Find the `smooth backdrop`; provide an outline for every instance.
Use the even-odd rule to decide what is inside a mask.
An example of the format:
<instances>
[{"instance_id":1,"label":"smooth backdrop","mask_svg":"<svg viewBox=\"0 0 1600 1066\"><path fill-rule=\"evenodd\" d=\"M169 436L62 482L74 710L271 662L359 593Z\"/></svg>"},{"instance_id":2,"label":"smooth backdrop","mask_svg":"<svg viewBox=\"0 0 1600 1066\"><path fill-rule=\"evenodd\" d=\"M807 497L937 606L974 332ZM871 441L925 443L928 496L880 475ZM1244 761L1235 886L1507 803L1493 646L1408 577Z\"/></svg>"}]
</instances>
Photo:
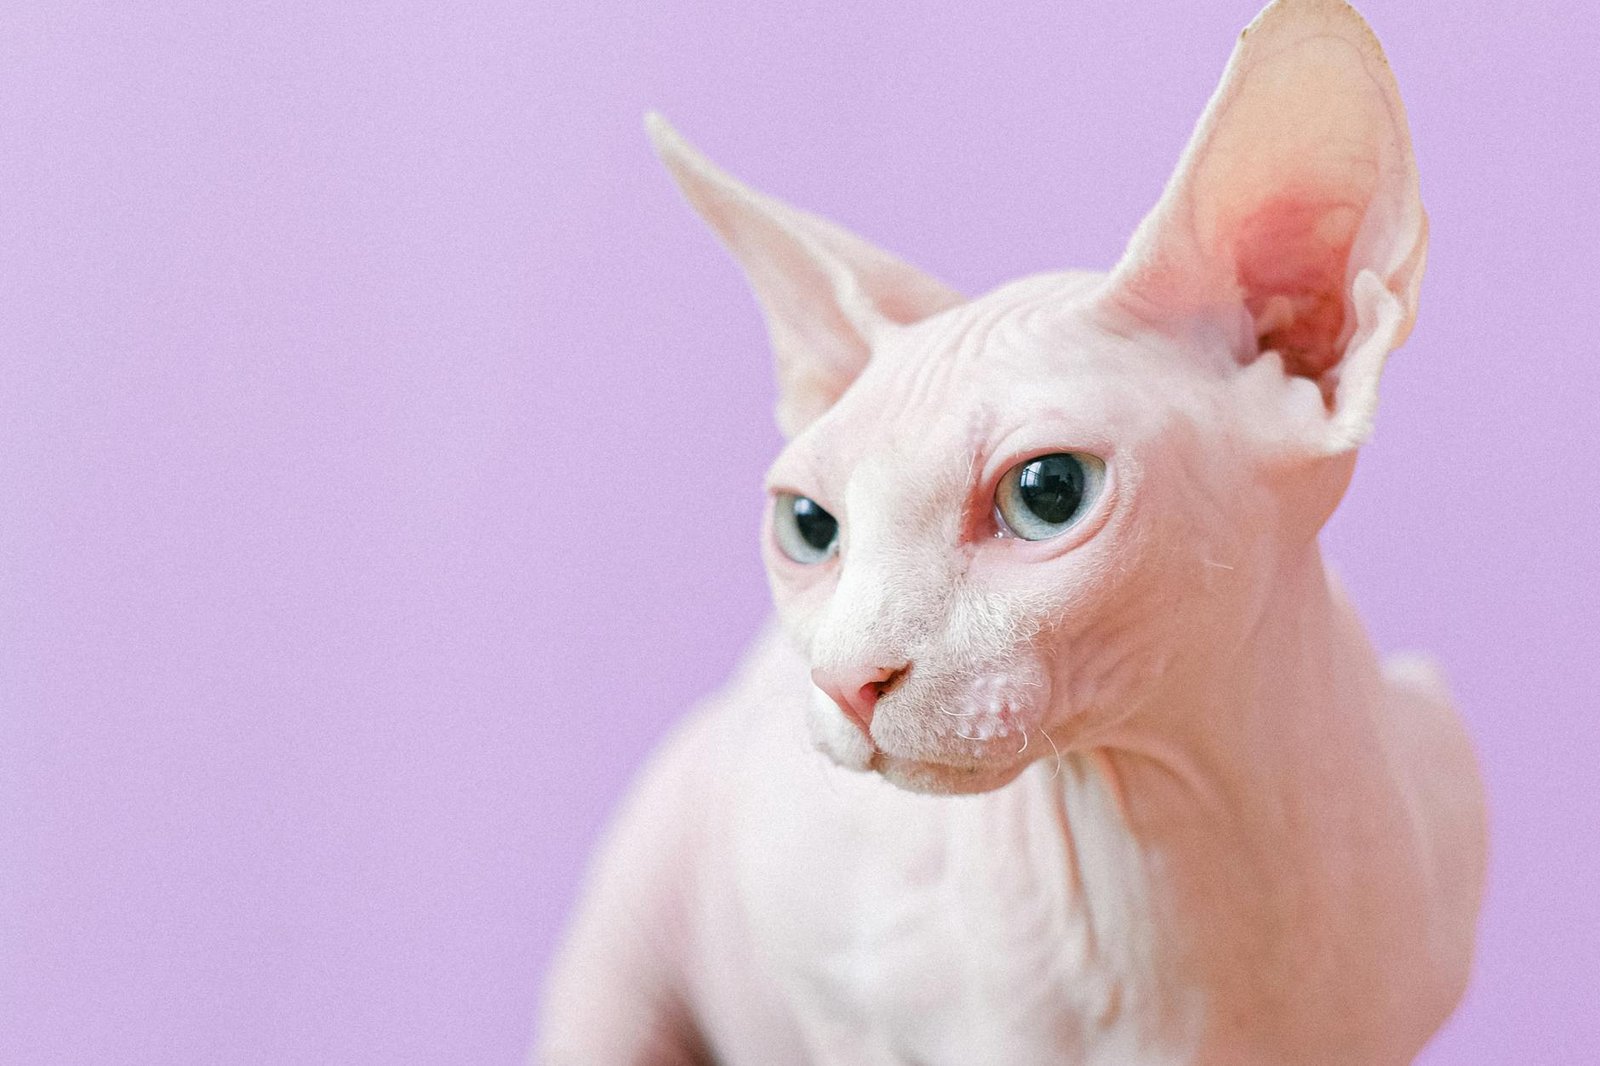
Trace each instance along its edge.
<instances>
[{"instance_id":1,"label":"smooth backdrop","mask_svg":"<svg viewBox=\"0 0 1600 1066\"><path fill-rule=\"evenodd\" d=\"M756 547L761 473L777 448L763 329L739 276L647 152L640 115L657 106L716 158L762 187L841 220L973 293L1026 271L1109 264L1161 187L1255 0L989 0L959 4L538 0L421 4L298 0L11 3L0 16L0 1063L11 1064L513 1063L523 1055L549 955L604 817L663 730L723 677L768 608ZM1383 649L1428 648L1446 663L1481 752L1493 803L1493 862L1476 976L1466 1003L1424 1060L1429 1064L1583 1063L1600 1056L1600 654L1596 520L1600 518L1597 16L1592 4L1368 1L1409 106L1434 237L1419 326L1388 372L1378 433L1326 541Z\"/></svg>"}]
</instances>

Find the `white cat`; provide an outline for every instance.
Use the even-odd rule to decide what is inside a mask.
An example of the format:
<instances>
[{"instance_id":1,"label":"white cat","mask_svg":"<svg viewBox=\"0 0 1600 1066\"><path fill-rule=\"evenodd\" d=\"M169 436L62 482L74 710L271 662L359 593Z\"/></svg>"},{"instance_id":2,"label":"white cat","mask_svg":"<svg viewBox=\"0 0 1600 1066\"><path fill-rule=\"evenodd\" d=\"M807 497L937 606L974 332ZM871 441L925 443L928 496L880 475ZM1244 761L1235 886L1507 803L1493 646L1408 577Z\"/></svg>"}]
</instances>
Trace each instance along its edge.
<instances>
[{"instance_id":1,"label":"white cat","mask_svg":"<svg viewBox=\"0 0 1600 1066\"><path fill-rule=\"evenodd\" d=\"M673 176L744 266L771 325L788 445L771 470L766 555L783 629L763 635L733 683L685 722L652 763L612 831L550 982L536 1058L545 1064L1214 1064L1407 1063L1454 1008L1468 976L1485 862L1484 812L1472 751L1435 671L1418 658L1381 663L1321 560L1316 535L1344 491L1373 416L1380 366L1412 324L1427 237L1402 105L1376 39L1341 0L1278 0L1246 32L1167 191L1114 271L1031 277L972 301L836 227L751 191L715 169L657 119L650 131Z\"/></svg>"}]
</instances>

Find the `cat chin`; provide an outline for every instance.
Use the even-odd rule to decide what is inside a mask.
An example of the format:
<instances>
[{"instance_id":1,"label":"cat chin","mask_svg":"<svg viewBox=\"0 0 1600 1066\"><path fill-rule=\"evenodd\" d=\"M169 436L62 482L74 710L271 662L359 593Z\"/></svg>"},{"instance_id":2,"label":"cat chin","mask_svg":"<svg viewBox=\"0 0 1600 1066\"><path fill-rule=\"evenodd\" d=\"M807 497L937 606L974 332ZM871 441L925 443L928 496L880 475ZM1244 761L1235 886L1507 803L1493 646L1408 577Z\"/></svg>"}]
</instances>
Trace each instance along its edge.
<instances>
[{"instance_id":1,"label":"cat chin","mask_svg":"<svg viewBox=\"0 0 1600 1066\"><path fill-rule=\"evenodd\" d=\"M807 722L813 746L836 765L851 771L874 773L893 785L909 792L938 795L971 794L991 791L1007 785L1035 760L1032 752L1025 758L1018 752L989 750L970 759L952 763L945 758L921 758L905 753L905 748L888 754L870 741L819 693L808 709Z\"/></svg>"},{"instance_id":2,"label":"cat chin","mask_svg":"<svg viewBox=\"0 0 1600 1066\"><path fill-rule=\"evenodd\" d=\"M996 790L1012 782L1034 760L1022 759L999 765L976 763L959 766L932 761L890 756L879 753L872 757L869 768L894 785L909 792L937 795L975 794Z\"/></svg>"},{"instance_id":3,"label":"cat chin","mask_svg":"<svg viewBox=\"0 0 1600 1066\"><path fill-rule=\"evenodd\" d=\"M1030 758L994 763L983 761L957 764L882 753L852 727L839 727L842 717L817 714L811 720L814 746L837 766L851 771L874 773L899 788L919 794L945 795L982 793L1003 787L1018 776L1034 760Z\"/></svg>"}]
</instances>

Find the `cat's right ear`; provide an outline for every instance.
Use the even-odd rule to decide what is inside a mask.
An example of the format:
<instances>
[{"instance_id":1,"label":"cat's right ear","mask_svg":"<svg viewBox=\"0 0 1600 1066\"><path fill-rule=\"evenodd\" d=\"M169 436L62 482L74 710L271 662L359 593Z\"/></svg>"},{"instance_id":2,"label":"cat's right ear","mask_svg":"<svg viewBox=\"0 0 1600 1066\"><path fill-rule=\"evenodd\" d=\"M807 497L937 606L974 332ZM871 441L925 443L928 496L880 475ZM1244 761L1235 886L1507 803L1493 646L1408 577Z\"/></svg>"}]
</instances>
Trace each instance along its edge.
<instances>
[{"instance_id":1,"label":"cat's right ear","mask_svg":"<svg viewBox=\"0 0 1600 1066\"><path fill-rule=\"evenodd\" d=\"M718 169L655 113L645 119L653 145L692 206L710 224L741 265L763 309L775 357L779 391L777 420L784 433L792 438L833 405L868 362L875 339L884 328L912 323L965 301L956 291L830 222L798 210L755 191Z\"/></svg>"}]
</instances>

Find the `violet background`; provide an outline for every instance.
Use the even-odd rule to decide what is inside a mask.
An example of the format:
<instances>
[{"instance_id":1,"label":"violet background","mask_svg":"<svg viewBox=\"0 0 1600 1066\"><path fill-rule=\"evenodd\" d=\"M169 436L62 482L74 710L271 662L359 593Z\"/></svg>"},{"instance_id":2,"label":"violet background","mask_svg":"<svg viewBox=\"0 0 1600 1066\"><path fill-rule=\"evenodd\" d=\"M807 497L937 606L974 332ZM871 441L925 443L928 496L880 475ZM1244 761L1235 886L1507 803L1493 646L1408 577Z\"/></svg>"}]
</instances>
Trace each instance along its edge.
<instances>
[{"instance_id":1,"label":"violet background","mask_svg":"<svg viewBox=\"0 0 1600 1066\"><path fill-rule=\"evenodd\" d=\"M511 1063L525 1053L542 976L592 843L621 790L674 717L721 680L768 608L756 545L761 473L777 449L764 333L741 279L647 152L640 114L658 106L709 153L759 186L839 219L971 292L1036 269L1108 265L1160 190L1255 0L764 5L700 2L14 3L0 11L0 1019L0 1063ZM1325 540L1382 648L1429 648L1448 665L1493 794L1494 855L1475 984L1425 1063L1581 1063L1600 1047L1600 840L1595 392L1600 389L1594 5L1365 2L1408 100L1434 238L1420 324L1389 370L1378 434Z\"/></svg>"}]
</instances>

